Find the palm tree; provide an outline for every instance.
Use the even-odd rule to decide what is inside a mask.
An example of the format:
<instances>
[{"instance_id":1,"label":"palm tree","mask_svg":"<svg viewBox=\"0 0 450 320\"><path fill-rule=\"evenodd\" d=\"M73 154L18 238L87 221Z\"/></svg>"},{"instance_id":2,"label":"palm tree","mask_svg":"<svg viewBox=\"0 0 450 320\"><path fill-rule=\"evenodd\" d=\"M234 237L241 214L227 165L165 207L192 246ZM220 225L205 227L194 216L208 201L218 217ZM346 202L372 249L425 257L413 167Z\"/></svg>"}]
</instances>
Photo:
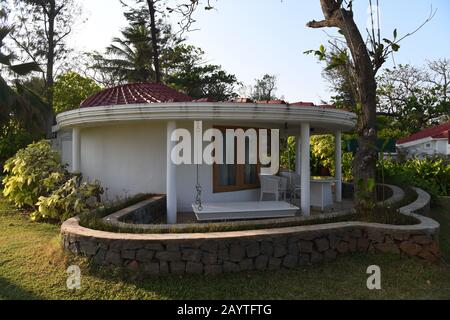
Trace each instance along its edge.
<instances>
[{"instance_id":1,"label":"palm tree","mask_svg":"<svg viewBox=\"0 0 450 320\"><path fill-rule=\"evenodd\" d=\"M122 32L123 38L114 38L112 43L106 50L107 57L103 57L94 67L104 72L110 73L116 78L119 83L138 82L143 82L152 81L155 76L152 61L152 50L149 31L142 25L130 26Z\"/></svg>"}]
</instances>

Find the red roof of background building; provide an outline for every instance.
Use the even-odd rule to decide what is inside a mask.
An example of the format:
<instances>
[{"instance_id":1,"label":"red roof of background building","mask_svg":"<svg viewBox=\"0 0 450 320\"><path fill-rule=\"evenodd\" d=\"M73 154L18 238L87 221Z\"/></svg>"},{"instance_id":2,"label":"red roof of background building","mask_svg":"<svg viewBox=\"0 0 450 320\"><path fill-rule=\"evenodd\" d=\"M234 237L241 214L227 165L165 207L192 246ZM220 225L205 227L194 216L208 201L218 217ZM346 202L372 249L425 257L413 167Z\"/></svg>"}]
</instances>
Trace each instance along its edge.
<instances>
[{"instance_id":1,"label":"red roof of background building","mask_svg":"<svg viewBox=\"0 0 450 320\"><path fill-rule=\"evenodd\" d=\"M431 138L449 138L450 124L450 122L420 131L408 137L401 139L397 140L397 144L402 144L422 139L430 137Z\"/></svg>"},{"instance_id":2,"label":"red roof of background building","mask_svg":"<svg viewBox=\"0 0 450 320\"><path fill-rule=\"evenodd\" d=\"M80 106L82 108L101 106L125 105L132 104L164 103L167 102L218 102L211 98L204 98L195 100L184 94L163 84L151 83L133 83L106 89L98 93L93 95L82 102ZM318 106L311 102L302 102L290 103L290 104L283 100L257 101L247 98L237 98L228 102L241 103L272 104L284 104L292 106L331 108L336 108L332 105L322 105Z\"/></svg>"},{"instance_id":3,"label":"red roof of background building","mask_svg":"<svg viewBox=\"0 0 450 320\"><path fill-rule=\"evenodd\" d=\"M81 103L80 107L83 108L87 107L104 106L116 105L139 104L173 102L189 102L193 100L192 98L176 90L162 84L154 83L134 83L132 84L121 85L112 88L106 89L88 98Z\"/></svg>"}]
</instances>

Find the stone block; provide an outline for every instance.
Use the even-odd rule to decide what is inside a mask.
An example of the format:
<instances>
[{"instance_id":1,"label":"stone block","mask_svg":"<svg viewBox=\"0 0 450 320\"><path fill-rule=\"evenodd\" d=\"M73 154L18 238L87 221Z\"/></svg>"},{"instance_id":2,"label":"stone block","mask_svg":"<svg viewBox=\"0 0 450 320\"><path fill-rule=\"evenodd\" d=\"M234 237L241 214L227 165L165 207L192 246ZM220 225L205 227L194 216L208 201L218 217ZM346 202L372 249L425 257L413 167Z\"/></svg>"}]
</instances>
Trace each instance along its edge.
<instances>
[{"instance_id":1,"label":"stone block","mask_svg":"<svg viewBox=\"0 0 450 320\"><path fill-rule=\"evenodd\" d=\"M202 274L203 272L203 264L198 262L194 262L189 261L186 265L186 273L191 274Z\"/></svg>"},{"instance_id":2,"label":"stone block","mask_svg":"<svg viewBox=\"0 0 450 320\"><path fill-rule=\"evenodd\" d=\"M144 273L151 275L156 275L160 274L160 263L155 262L151 262L149 263L144 263L142 267ZM165 274L166 273L168 273L168 269L167 268ZM166 266L167 267L167 263Z\"/></svg>"},{"instance_id":3,"label":"stone block","mask_svg":"<svg viewBox=\"0 0 450 320\"><path fill-rule=\"evenodd\" d=\"M170 269L170 273L175 274L184 274L186 271L186 262L182 261L173 261L169 263Z\"/></svg>"},{"instance_id":4,"label":"stone block","mask_svg":"<svg viewBox=\"0 0 450 320\"><path fill-rule=\"evenodd\" d=\"M273 243L269 241L262 241L261 244L261 253L264 255L268 256L272 256L273 254L274 249L273 247Z\"/></svg>"},{"instance_id":5,"label":"stone block","mask_svg":"<svg viewBox=\"0 0 450 320\"><path fill-rule=\"evenodd\" d=\"M310 260L312 264L322 263L320 262L322 262L324 258L322 254L316 251L314 251L311 253L311 257Z\"/></svg>"},{"instance_id":6,"label":"stone block","mask_svg":"<svg viewBox=\"0 0 450 320\"><path fill-rule=\"evenodd\" d=\"M288 252L286 246L282 244L275 244L274 249L274 257L279 258L285 256Z\"/></svg>"},{"instance_id":7,"label":"stone block","mask_svg":"<svg viewBox=\"0 0 450 320\"><path fill-rule=\"evenodd\" d=\"M155 258L161 261L166 261L171 262L180 261L181 259L181 253L178 251L160 251L155 254Z\"/></svg>"},{"instance_id":8,"label":"stone block","mask_svg":"<svg viewBox=\"0 0 450 320\"><path fill-rule=\"evenodd\" d=\"M241 272L242 271L248 271L256 269L254 264L253 259L244 259L239 263Z\"/></svg>"},{"instance_id":9,"label":"stone block","mask_svg":"<svg viewBox=\"0 0 450 320\"><path fill-rule=\"evenodd\" d=\"M316 248L319 252L323 252L329 249L329 241L325 238L319 238L314 241Z\"/></svg>"},{"instance_id":10,"label":"stone block","mask_svg":"<svg viewBox=\"0 0 450 320\"><path fill-rule=\"evenodd\" d=\"M246 248L246 251L247 257L252 258L253 258L257 257L260 253L260 247L258 242L253 242L249 244L248 244Z\"/></svg>"},{"instance_id":11,"label":"stone block","mask_svg":"<svg viewBox=\"0 0 450 320\"><path fill-rule=\"evenodd\" d=\"M209 275L213 275L220 274L223 272L223 266L221 265L206 265L205 267L204 265L204 270L205 274Z\"/></svg>"},{"instance_id":12,"label":"stone block","mask_svg":"<svg viewBox=\"0 0 450 320\"><path fill-rule=\"evenodd\" d=\"M311 253L313 250L313 242L309 241L307 241L301 240L303 241L299 241L298 245L301 253Z\"/></svg>"},{"instance_id":13,"label":"stone block","mask_svg":"<svg viewBox=\"0 0 450 320\"><path fill-rule=\"evenodd\" d=\"M237 243L230 245L230 252L229 257L230 261L235 262L239 262L243 260L245 256L245 251L243 247L239 244L235 244Z\"/></svg>"},{"instance_id":14,"label":"stone block","mask_svg":"<svg viewBox=\"0 0 450 320\"><path fill-rule=\"evenodd\" d=\"M282 261L282 260L278 258L274 258L272 256L269 260L268 265L268 269L271 270L275 270L280 269Z\"/></svg>"},{"instance_id":15,"label":"stone block","mask_svg":"<svg viewBox=\"0 0 450 320\"><path fill-rule=\"evenodd\" d=\"M122 250L121 253L122 258L124 259L131 260L135 260L136 256L136 251L134 250Z\"/></svg>"},{"instance_id":16,"label":"stone block","mask_svg":"<svg viewBox=\"0 0 450 320\"><path fill-rule=\"evenodd\" d=\"M286 255L283 260L283 266L289 269L295 268L297 266L298 262L298 256L296 255Z\"/></svg>"},{"instance_id":17,"label":"stone block","mask_svg":"<svg viewBox=\"0 0 450 320\"><path fill-rule=\"evenodd\" d=\"M399 247L405 253L410 256L415 256L422 250L422 246L410 241L405 241L401 243Z\"/></svg>"},{"instance_id":18,"label":"stone block","mask_svg":"<svg viewBox=\"0 0 450 320\"><path fill-rule=\"evenodd\" d=\"M264 270L267 268L269 260L269 257L264 255L259 255L255 260L255 268L258 270Z\"/></svg>"},{"instance_id":19,"label":"stone block","mask_svg":"<svg viewBox=\"0 0 450 320\"><path fill-rule=\"evenodd\" d=\"M115 266L121 266L122 264L122 259L120 253L115 251L110 250L106 253L105 260L106 262Z\"/></svg>"},{"instance_id":20,"label":"stone block","mask_svg":"<svg viewBox=\"0 0 450 320\"><path fill-rule=\"evenodd\" d=\"M216 264L218 259L216 253L203 252L202 255L201 261L205 264Z\"/></svg>"},{"instance_id":21,"label":"stone block","mask_svg":"<svg viewBox=\"0 0 450 320\"><path fill-rule=\"evenodd\" d=\"M226 261L223 265L223 271L227 273L232 273L241 271L240 270L240 268L238 264L236 263Z\"/></svg>"},{"instance_id":22,"label":"stone block","mask_svg":"<svg viewBox=\"0 0 450 320\"><path fill-rule=\"evenodd\" d=\"M200 261L202 257L202 253L200 250L196 249L184 249L182 252L182 260L187 261L195 262L199 262Z\"/></svg>"},{"instance_id":23,"label":"stone block","mask_svg":"<svg viewBox=\"0 0 450 320\"><path fill-rule=\"evenodd\" d=\"M146 249L139 249L136 253L136 260L145 262L147 261L151 261L154 257L155 254L154 251Z\"/></svg>"}]
</instances>

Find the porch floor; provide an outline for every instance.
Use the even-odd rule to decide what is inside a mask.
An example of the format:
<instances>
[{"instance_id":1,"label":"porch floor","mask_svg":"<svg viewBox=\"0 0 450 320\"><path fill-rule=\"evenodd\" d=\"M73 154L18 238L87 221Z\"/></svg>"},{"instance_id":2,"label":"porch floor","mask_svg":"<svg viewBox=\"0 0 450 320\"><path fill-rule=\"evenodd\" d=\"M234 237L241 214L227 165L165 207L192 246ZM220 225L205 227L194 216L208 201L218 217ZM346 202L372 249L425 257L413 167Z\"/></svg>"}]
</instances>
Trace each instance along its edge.
<instances>
[{"instance_id":1,"label":"porch floor","mask_svg":"<svg viewBox=\"0 0 450 320\"><path fill-rule=\"evenodd\" d=\"M320 209L312 207L311 212L311 216L318 215L325 213L325 214L329 213L329 214L342 211L346 211L350 210L354 208L353 200L349 199L343 199L342 203L335 203L332 205L325 208L323 212ZM202 223L202 221L198 221L194 212L178 212L178 223ZM299 209L295 214L290 216L302 216ZM269 202L270 201L263 201L262 204ZM246 220L245 217L240 220ZM300 204L294 204L298 206Z\"/></svg>"}]
</instances>

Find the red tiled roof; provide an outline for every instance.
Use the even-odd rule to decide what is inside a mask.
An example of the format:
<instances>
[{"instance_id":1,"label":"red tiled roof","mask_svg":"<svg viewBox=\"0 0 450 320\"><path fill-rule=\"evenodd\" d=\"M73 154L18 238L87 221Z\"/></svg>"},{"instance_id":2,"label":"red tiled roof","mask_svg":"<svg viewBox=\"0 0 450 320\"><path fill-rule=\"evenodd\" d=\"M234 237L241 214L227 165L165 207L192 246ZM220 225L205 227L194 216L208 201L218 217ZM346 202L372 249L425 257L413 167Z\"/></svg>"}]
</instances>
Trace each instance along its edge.
<instances>
[{"instance_id":1,"label":"red tiled roof","mask_svg":"<svg viewBox=\"0 0 450 320\"><path fill-rule=\"evenodd\" d=\"M290 105L297 106L305 106L314 107L315 105L314 103L310 102L296 102L294 103L290 103Z\"/></svg>"},{"instance_id":2,"label":"red tiled roof","mask_svg":"<svg viewBox=\"0 0 450 320\"><path fill-rule=\"evenodd\" d=\"M137 104L157 103L168 102L189 102L193 100L192 98L184 94L162 84L154 83L135 83L131 84L128 84L115 87L104 90L88 98L81 103L80 107L83 108L87 107L104 106L116 105Z\"/></svg>"},{"instance_id":3,"label":"red tiled roof","mask_svg":"<svg viewBox=\"0 0 450 320\"><path fill-rule=\"evenodd\" d=\"M423 130L405 138L397 140L397 144L402 144L422 139L430 137L431 138L448 138L450 134L449 135L450 127L450 122L444 124Z\"/></svg>"},{"instance_id":4,"label":"red tiled roof","mask_svg":"<svg viewBox=\"0 0 450 320\"><path fill-rule=\"evenodd\" d=\"M133 83L106 89L88 98L81 103L80 107L83 108L101 106L123 105L134 104L162 103L167 102L218 102L211 98L204 98L195 100L190 97L167 86L162 84L152 83ZM274 104L284 104L293 106L331 108L336 108L332 105L322 105L318 106L311 102L304 102L288 103L283 100L257 101L247 98L236 98L230 102L239 103Z\"/></svg>"}]
</instances>

